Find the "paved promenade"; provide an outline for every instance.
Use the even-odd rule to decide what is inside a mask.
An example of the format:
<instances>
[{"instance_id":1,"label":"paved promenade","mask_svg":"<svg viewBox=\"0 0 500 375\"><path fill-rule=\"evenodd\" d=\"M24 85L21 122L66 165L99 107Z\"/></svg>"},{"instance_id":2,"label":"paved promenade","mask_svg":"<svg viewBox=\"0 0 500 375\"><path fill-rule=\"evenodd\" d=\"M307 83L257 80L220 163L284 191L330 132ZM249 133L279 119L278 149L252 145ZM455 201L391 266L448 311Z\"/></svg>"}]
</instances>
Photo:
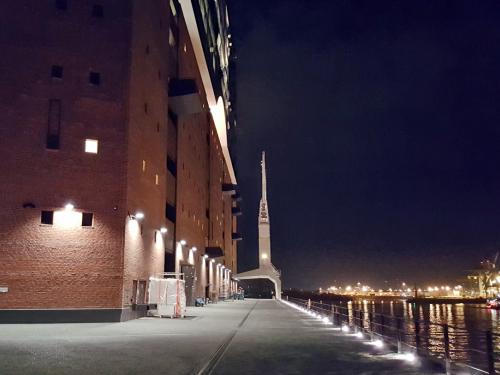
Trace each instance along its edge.
<instances>
[{"instance_id":1,"label":"paved promenade","mask_svg":"<svg viewBox=\"0 0 500 375\"><path fill-rule=\"evenodd\" d=\"M203 308L191 308L188 314L195 317L182 320L147 318L121 323L6 325L0 325L0 375L18 374L121 374L290 374L438 374L417 361L412 363L390 353L385 348L378 348L351 335L347 335L279 302L268 300L248 300L232 302L224 302Z\"/></svg>"}]
</instances>

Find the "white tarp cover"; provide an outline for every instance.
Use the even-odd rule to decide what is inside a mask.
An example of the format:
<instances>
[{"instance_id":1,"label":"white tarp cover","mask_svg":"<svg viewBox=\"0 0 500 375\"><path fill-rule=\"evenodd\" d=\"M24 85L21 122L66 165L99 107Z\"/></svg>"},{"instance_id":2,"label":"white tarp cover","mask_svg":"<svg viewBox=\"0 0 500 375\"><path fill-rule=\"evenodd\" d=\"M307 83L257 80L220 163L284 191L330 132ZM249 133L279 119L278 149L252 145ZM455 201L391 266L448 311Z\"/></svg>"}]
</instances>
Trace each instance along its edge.
<instances>
[{"instance_id":1,"label":"white tarp cover","mask_svg":"<svg viewBox=\"0 0 500 375\"><path fill-rule=\"evenodd\" d=\"M151 277L150 279L148 291L149 295L149 303L153 304L157 304L157 310L150 310L154 316L184 317L186 309L185 282L182 280L174 278L167 278L169 279Z\"/></svg>"}]
</instances>

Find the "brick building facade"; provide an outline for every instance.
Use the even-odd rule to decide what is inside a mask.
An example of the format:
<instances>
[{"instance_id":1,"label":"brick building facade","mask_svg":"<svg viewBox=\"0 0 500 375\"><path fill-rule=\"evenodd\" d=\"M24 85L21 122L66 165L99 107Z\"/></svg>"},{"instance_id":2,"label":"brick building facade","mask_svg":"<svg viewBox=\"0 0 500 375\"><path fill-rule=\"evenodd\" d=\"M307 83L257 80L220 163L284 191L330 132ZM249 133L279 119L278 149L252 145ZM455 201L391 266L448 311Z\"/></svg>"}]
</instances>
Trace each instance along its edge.
<instances>
[{"instance_id":1,"label":"brick building facade","mask_svg":"<svg viewBox=\"0 0 500 375\"><path fill-rule=\"evenodd\" d=\"M189 297L222 297L236 286L230 275L236 272L236 208L235 179L226 134L232 125L228 73L229 34L225 2L209 0L102 0L98 4L88 0L20 0L2 5L0 43L4 57L0 61L0 217L0 321L73 320L125 320L142 315L147 305L147 281L150 276L167 272L185 272ZM213 45L214 32L218 46Z\"/></svg>"}]
</instances>

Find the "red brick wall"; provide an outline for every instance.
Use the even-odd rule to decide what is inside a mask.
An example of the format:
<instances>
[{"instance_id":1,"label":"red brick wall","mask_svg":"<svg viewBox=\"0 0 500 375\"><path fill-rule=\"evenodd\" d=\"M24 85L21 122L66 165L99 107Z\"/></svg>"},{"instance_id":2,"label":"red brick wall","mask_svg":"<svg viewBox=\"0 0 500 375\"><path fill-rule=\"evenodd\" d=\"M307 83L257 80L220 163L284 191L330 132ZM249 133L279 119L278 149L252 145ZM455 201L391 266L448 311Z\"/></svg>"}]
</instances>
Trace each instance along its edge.
<instances>
[{"instance_id":1,"label":"red brick wall","mask_svg":"<svg viewBox=\"0 0 500 375\"><path fill-rule=\"evenodd\" d=\"M160 0L134 1L133 11L131 55L128 114L127 210L131 213L142 211L146 217L139 221L129 220L126 226L124 257L124 285L123 302L124 306L130 305L133 292L133 280L146 280L152 275L163 272L165 242L174 235L170 230L165 236L159 233L160 228L166 226L165 212L166 192L166 170L168 117L167 113L168 97L167 87L168 83L168 67L169 2ZM158 175L158 184L155 183Z\"/></svg>"},{"instance_id":2,"label":"red brick wall","mask_svg":"<svg viewBox=\"0 0 500 375\"><path fill-rule=\"evenodd\" d=\"M128 2L120 0L104 0L105 18L93 19L90 15L92 2L70 2L68 11L57 11L52 1L19 1L2 4L0 43L3 57L0 61L0 172L2 177L0 201L0 285L9 287L9 292L0 294L0 308L121 307L123 224L125 212L125 154L126 124L125 108L128 44L126 36L130 31ZM61 209L67 201L72 201L78 210L94 212L94 228L51 226L40 226L40 209ZM60 151L47 151L45 143L47 130L48 102L50 98L62 100ZM83 152L85 138L99 139L99 153L95 155ZM89 86L88 79L89 70L101 72L101 86ZM62 80L52 79L49 74L53 63L64 67ZM24 202L33 202L37 208L22 208Z\"/></svg>"}]
</instances>

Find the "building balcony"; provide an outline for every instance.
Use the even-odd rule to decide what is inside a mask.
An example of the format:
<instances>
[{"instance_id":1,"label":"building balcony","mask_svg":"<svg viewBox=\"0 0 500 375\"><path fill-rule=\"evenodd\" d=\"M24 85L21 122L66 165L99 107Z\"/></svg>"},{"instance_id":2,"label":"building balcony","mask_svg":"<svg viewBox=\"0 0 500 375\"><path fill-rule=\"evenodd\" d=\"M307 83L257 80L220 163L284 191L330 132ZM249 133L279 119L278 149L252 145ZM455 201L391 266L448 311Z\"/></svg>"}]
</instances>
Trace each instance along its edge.
<instances>
[{"instance_id":1,"label":"building balcony","mask_svg":"<svg viewBox=\"0 0 500 375\"><path fill-rule=\"evenodd\" d=\"M239 233L232 233L232 240L237 241L241 241L243 238L241 234Z\"/></svg>"},{"instance_id":2,"label":"building balcony","mask_svg":"<svg viewBox=\"0 0 500 375\"><path fill-rule=\"evenodd\" d=\"M208 255L209 258L216 258L224 256L224 252L222 248L220 247L206 247L205 250L205 255Z\"/></svg>"},{"instance_id":3,"label":"building balcony","mask_svg":"<svg viewBox=\"0 0 500 375\"><path fill-rule=\"evenodd\" d=\"M236 185L232 184L228 184L224 183L226 184L222 184L222 190L223 194L228 195L232 195L236 194Z\"/></svg>"},{"instance_id":4,"label":"building balcony","mask_svg":"<svg viewBox=\"0 0 500 375\"><path fill-rule=\"evenodd\" d=\"M202 104L197 85L195 80L191 79L171 79L168 85L169 105L169 109L178 116L190 115L202 112Z\"/></svg>"}]
</instances>

